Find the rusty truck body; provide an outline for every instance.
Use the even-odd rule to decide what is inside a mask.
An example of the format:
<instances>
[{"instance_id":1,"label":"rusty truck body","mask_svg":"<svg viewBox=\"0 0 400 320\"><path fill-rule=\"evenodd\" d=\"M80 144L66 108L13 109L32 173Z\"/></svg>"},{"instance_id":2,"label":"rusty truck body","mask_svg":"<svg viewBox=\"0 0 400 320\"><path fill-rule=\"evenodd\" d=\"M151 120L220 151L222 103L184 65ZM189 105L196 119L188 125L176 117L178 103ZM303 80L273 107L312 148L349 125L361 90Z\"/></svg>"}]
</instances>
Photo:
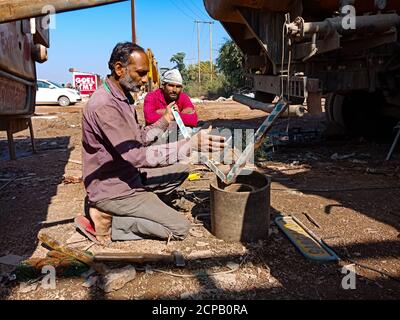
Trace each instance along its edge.
<instances>
[{"instance_id":1,"label":"rusty truck body","mask_svg":"<svg viewBox=\"0 0 400 320\"><path fill-rule=\"evenodd\" d=\"M33 151L34 145L33 132L31 118L35 110L36 78L36 62L42 63L47 60L47 49L50 45L49 36L49 13L56 13L92 7L102 5L125 1L127 0L71 0L67 1L61 0L37 0L33 2L26 0L19 0L7 1L1 0L0 5L0 130L7 131L10 156L12 160L16 158L12 134L30 127Z\"/></svg>"},{"instance_id":2,"label":"rusty truck body","mask_svg":"<svg viewBox=\"0 0 400 320\"><path fill-rule=\"evenodd\" d=\"M393 130L389 123L395 124L400 118L400 45L399 41L400 9L400 1L393 0L218 0L204 0L205 8L212 17L220 22L243 53L245 58L243 66L256 100L263 102L271 102L276 95L283 95L294 103L306 102L310 113L322 112L321 97L326 97L325 110L329 122L350 132L366 134L383 129ZM247 99L249 106L255 102Z\"/></svg>"}]
</instances>

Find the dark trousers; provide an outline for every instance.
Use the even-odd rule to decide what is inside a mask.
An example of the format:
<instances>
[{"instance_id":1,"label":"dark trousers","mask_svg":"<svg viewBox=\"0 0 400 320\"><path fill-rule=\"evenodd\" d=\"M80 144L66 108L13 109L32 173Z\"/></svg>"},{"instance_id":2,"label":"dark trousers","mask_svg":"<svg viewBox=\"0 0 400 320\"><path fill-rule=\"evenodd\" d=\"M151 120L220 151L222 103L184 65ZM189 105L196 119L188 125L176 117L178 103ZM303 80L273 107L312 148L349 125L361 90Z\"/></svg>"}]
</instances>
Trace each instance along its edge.
<instances>
[{"instance_id":1,"label":"dark trousers","mask_svg":"<svg viewBox=\"0 0 400 320\"><path fill-rule=\"evenodd\" d=\"M188 234L190 227L190 223L182 214L165 204L157 195L167 195L182 184L188 176L188 166L180 163L169 166L158 168L146 168L140 169L145 192L138 192L129 197L101 201L92 205L102 211L113 215L111 239L117 241L128 240L137 240L146 238L175 239L184 239Z\"/></svg>"}]
</instances>

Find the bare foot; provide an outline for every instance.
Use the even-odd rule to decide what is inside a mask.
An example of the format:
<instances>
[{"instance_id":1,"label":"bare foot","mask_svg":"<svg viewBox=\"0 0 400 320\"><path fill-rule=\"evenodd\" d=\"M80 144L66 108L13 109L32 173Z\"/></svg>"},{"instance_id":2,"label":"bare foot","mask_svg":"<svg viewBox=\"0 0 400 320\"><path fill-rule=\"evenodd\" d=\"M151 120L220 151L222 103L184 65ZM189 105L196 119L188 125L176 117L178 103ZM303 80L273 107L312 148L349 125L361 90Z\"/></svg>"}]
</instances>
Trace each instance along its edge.
<instances>
[{"instance_id":1,"label":"bare foot","mask_svg":"<svg viewBox=\"0 0 400 320\"><path fill-rule=\"evenodd\" d=\"M111 241L111 231L112 215L107 214L95 208L91 207L89 210L89 214L92 221L93 221L95 232L96 230L96 237L98 241L104 243L110 241Z\"/></svg>"}]
</instances>

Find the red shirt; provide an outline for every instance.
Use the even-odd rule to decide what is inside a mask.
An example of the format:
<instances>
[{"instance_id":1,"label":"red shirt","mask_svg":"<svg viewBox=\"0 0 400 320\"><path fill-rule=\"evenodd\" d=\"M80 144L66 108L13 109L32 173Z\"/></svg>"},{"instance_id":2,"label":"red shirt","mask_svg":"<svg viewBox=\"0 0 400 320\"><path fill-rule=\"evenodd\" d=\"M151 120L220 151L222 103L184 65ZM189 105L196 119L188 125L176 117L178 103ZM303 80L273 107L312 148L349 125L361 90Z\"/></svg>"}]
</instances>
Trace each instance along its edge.
<instances>
[{"instance_id":1,"label":"red shirt","mask_svg":"<svg viewBox=\"0 0 400 320\"><path fill-rule=\"evenodd\" d=\"M168 104L165 99L162 89L158 89L147 94L144 101L144 114L145 120L147 125L152 124L158 121L162 116L156 112L161 109L165 110ZM196 113L195 108L191 101L189 97L186 93L181 92L178 97L176 104L180 112L180 115L185 125L191 127L197 127L198 118ZM194 113L190 114L182 113L183 110L188 108L193 109Z\"/></svg>"}]
</instances>

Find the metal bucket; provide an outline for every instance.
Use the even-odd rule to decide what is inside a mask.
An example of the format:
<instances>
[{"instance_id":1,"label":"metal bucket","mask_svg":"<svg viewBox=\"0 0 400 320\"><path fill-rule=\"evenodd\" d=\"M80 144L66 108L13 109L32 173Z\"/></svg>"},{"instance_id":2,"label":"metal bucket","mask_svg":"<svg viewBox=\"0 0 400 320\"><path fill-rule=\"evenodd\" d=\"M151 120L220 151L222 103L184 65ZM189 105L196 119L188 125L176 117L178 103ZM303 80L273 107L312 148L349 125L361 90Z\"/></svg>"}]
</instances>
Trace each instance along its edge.
<instances>
[{"instance_id":1,"label":"metal bucket","mask_svg":"<svg viewBox=\"0 0 400 320\"><path fill-rule=\"evenodd\" d=\"M253 171L250 175L240 175L234 184L226 185L217 177L210 185L211 195L211 218L212 234L219 238L227 241L244 242L254 242L261 239L266 239L268 235L270 220L270 178L261 173Z\"/></svg>"}]
</instances>

